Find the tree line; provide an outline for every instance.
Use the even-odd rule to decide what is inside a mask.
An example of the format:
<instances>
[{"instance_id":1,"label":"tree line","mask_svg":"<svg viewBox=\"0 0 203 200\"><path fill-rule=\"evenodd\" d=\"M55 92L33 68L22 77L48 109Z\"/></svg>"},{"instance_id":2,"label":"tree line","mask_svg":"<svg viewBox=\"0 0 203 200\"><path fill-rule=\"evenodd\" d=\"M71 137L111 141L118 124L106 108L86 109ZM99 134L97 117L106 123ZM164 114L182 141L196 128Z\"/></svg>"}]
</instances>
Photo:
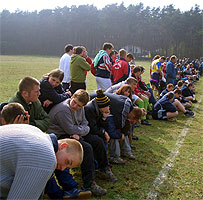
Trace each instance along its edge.
<instances>
[{"instance_id":1,"label":"tree line","mask_svg":"<svg viewBox=\"0 0 203 200\"><path fill-rule=\"evenodd\" d=\"M203 31L203 12L197 4L188 11L181 12L180 9L175 9L173 5L168 5L161 9L157 8L144 7L142 3L135 5L131 5L126 7L122 4L114 4L108 5L102 9L98 9L92 5L87 5L75 6L51 9L44 9L39 12L35 11L31 12L18 10L12 13L7 10L3 10L0 14L1 28L1 54L28 55L51 55L60 56L63 52L63 47L68 43L75 45L82 45L86 47L90 56L94 56L101 48L104 42L112 42L117 50L128 45L132 45L151 52L152 56L156 54L167 55L175 54L179 57L185 57L198 58L203 55L202 45Z\"/></svg>"}]
</instances>

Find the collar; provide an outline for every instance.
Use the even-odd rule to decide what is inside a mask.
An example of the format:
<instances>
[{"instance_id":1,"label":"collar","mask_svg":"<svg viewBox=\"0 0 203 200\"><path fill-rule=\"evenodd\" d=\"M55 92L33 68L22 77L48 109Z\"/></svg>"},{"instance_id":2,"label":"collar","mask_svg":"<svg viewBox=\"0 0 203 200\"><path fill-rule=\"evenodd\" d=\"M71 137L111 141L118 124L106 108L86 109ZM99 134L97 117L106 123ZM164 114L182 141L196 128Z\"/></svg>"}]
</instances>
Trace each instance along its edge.
<instances>
[{"instance_id":1,"label":"collar","mask_svg":"<svg viewBox=\"0 0 203 200\"><path fill-rule=\"evenodd\" d=\"M55 153L58 151L58 143L56 135L54 133L50 133L52 134L49 134L50 138L51 138L54 149Z\"/></svg>"},{"instance_id":2,"label":"collar","mask_svg":"<svg viewBox=\"0 0 203 200\"><path fill-rule=\"evenodd\" d=\"M120 57L119 61L120 60L126 61L124 58Z\"/></svg>"}]
</instances>

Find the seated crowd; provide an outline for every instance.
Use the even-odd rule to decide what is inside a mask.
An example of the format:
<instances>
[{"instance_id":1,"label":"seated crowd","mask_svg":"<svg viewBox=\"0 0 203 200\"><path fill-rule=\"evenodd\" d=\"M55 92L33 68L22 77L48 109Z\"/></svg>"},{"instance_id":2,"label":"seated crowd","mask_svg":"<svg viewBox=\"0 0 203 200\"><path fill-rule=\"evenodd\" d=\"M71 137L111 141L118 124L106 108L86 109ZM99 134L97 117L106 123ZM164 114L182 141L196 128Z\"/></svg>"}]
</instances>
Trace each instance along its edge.
<instances>
[{"instance_id":1,"label":"seated crowd","mask_svg":"<svg viewBox=\"0 0 203 200\"><path fill-rule=\"evenodd\" d=\"M188 58L180 59L173 55L170 59L158 55L154 57L150 69L150 80L151 86L142 80L142 75L145 71L145 67L134 64L134 56L123 48L118 51L113 50L114 46L110 43L104 43L103 47L96 56L93 61L89 58L85 47L81 46L74 47L70 44L65 46L65 52L60 61L59 69L54 69L43 77L40 81L32 77L24 77L19 84L19 91L5 103L1 103L1 124L0 131L1 145L0 172L1 176L0 181L0 198L36 199L46 193L51 199L76 198L88 199L91 195L102 196L108 192L94 181L97 177L113 183L119 181L112 171L114 164L124 165L131 160L136 160L131 150L135 148L132 144L132 139L139 139L133 134L135 126L152 125L149 121L149 114L156 120L172 120L181 112L187 117L195 117L191 110L192 104L196 102L194 85L202 73L202 66L198 60L192 61ZM89 70L96 76L97 91L89 94L86 90L86 75ZM80 164L81 169L82 187L78 190L78 184L71 174L69 169L78 167Z\"/></svg>"}]
</instances>

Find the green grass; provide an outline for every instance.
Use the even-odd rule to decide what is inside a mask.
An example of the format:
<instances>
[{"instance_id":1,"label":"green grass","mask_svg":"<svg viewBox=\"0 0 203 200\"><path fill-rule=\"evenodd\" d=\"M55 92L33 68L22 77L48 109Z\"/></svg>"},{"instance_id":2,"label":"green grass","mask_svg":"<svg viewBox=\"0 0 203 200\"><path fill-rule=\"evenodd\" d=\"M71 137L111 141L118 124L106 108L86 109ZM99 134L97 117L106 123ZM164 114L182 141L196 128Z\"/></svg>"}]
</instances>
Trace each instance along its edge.
<instances>
[{"instance_id":1,"label":"green grass","mask_svg":"<svg viewBox=\"0 0 203 200\"><path fill-rule=\"evenodd\" d=\"M133 143L138 148L132 151L136 158L136 161L128 161L125 166L113 166L113 171L118 178L118 182L114 184L96 178L96 182L108 190L108 194L100 199L114 199L118 200L127 199L137 199L141 200L145 199L154 181L174 146L178 137L186 124L189 128L189 131L185 140L175 161L174 166L170 172L167 181L159 189L160 194L158 199L203 199L202 186L202 176L203 172L202 167L202 157L203 153L202 148L202 137L203 130L202 126L203 112L203 99L196 111L193 107L196 112L195 118L191 124L187 124L187 118L181 114L177 118L177 122L159 121L149 120L154 125L150 126L142 126L134 130L134 134L139 137L139 141L133 141ZM21 56L0 56L1 61L0 70L0 102L5 102L17 91L19 80L25 76L32 76L40 80L44 74L55 68L58 68L59 58L55 57L43 57ZM88 71L87 80L87 90L92 91L96 89L96 84L95 77ZM199 101L203 96L203 78L196 84L197 98ZM147 82L149 82L149 62L138 62L137 60L136 64L140 64L146 67L146 71L143 78ZM77 181L81 184L80 170L74 170L74 175Z\"/></svg>"}]
</instances>

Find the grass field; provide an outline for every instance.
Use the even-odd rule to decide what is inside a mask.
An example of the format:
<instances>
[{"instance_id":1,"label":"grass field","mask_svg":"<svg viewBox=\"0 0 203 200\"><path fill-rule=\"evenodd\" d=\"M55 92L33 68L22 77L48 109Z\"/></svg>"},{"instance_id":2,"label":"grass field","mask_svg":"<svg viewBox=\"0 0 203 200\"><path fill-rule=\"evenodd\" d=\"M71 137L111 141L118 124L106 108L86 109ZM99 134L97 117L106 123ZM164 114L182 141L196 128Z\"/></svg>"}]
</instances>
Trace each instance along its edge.
<instances>
[{"instance_id":1,"label":"grass field","mask_svg":"<svg viewBox=\"0 0 203 200\"><path fill-rule=\"evenodd\" d=\"M203 119L203 89L203 78L195 85L197 93L196 96L198 100L202 100L201 102L194 104L193 109L196 113L194 120L190 123L187 118L181 114L177 118L177 122L159 121L149 120L154 125L150 126L142 126L134 130L134 134L139 137L139 141L133 141L133 144L136 145L136 150L132 150L137 160L133 161L128 161L124 167L116 166L113 167L113 171L119 179L115 184L96 179L96 182L108 190L108 194L100 199L117 199L121 200L126 199L137 199L141 200L146 199L149 192L155 179L159 173L163 165L174 147L179 136L184 128L187 127L188 131L187 135L173 164L172 168L169 172L167 180L158 188L154 188L159 191L159 195L157 199L171 199L196 200L203 199L202 185L203 164L202 157L203 153L202 149L203 133L202 119ZM57 67L60 59L56 57L42 57L20 56L0 56L0 103L6 101L17 91L19 80L25 76L32 76L38 79L42 79L42 75ZM96 89L95 77L88 73L87 78L87 90L91 91ZM140 64L146 67L146 71L143 78L147 82L149 82L149 62L138 62L137 60L136 64ZM75 169L74 175L80 184L80 171ZM194 108L198 106L198 110Z\"/></svg>"}]
</instances>

